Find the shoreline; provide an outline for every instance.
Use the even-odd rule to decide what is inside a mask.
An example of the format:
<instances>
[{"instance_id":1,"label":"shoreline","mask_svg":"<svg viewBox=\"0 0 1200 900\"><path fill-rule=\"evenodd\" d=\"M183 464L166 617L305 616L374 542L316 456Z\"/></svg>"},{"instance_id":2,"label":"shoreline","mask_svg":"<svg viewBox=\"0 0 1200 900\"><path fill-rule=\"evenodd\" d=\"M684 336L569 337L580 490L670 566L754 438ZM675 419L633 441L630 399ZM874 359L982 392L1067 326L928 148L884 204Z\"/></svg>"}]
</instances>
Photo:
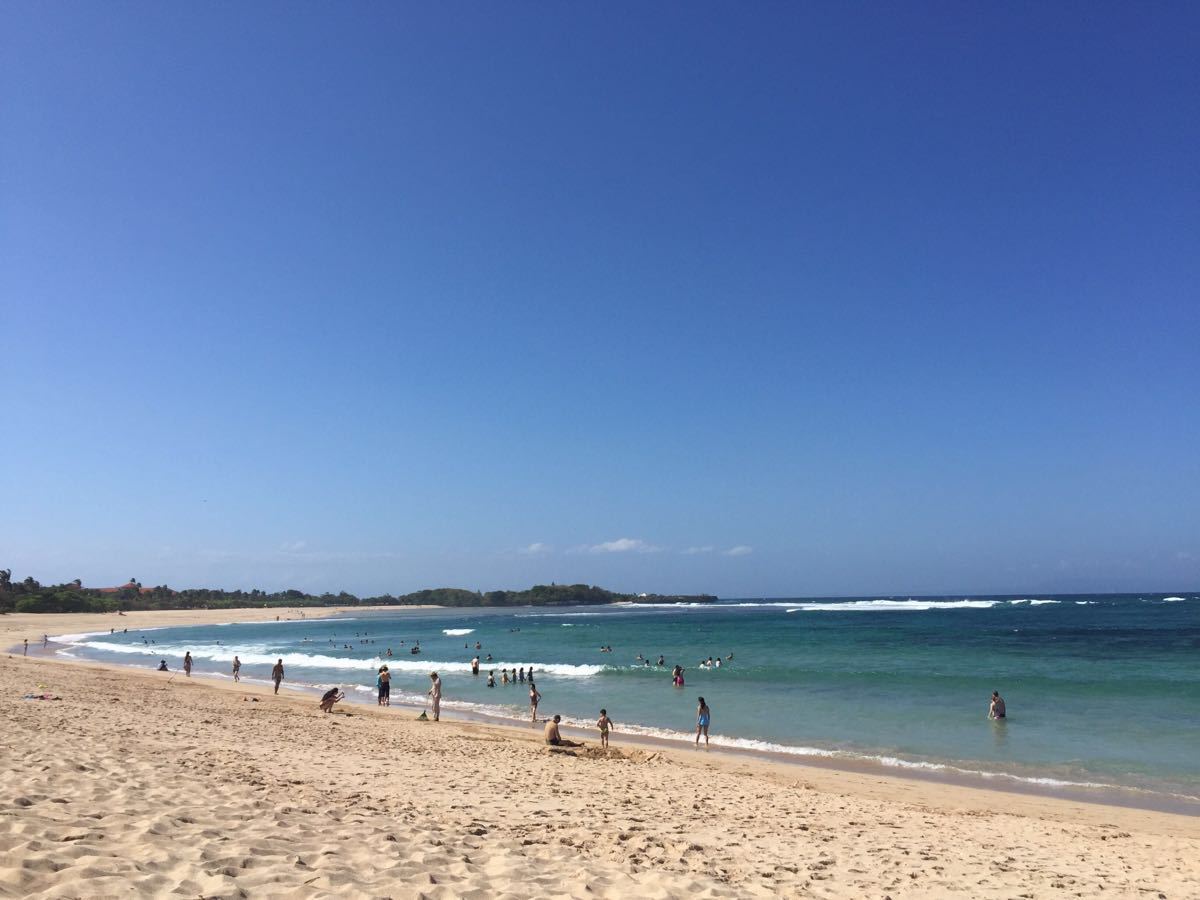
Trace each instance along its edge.
<instances>
[{"instance_id":1,"label":"shoreline","mask_svg":"<svg viewBox=\"0 0 1200 900\"><path fill-rule=\"evenodd\" d=\"M2 655L0 664L0 896L220 896L588 898L761 898L1048 897L1200 896L1200 819L1191 816L763 759L753 755L648 744L615 731L610 751L600 750L592 731L581 748L547 747L540 728L453 719L418 721L412 707L343 703L325 716L309 690L211 678L168 677L155 671L40 654ZM22 699L31 690L62 698L51 702Z\"/></svg>"},{"instance_id":2,"label":"shoreline","mask_svg":"<svg viewBox=\"0 0 1200 900\"><path fill-rule=\"evenodd\" d=\"M803 772L812 770L1050 800L1200 818L1200 798L1114 784L1095 785L1047 784L1033 782L1022 776L961 769L951 763L928 764L931 768L892 766L874 758L847 756L828 757L725 745L693 750L686 734L677 738L622 730L619 734L620 743L665 753L697 753L732 764L744 760ZM81 618L88 619L84 628L58 634L92 633L92 625L106 625L117 619L122 627L144 629L244 622L293 621L340 617L357 612L380 611L396 612L397 607L343 607L144 611L119 616L111 613L16 614L0 617L0 647L9 642L23 625L53 620L74 624ZM456 707L453 697L444 700L442 717L455 722L479 724L520 734L534 730L523 720L478 709ZM78 658L51 648L44 651L39 643L30 656L63 663L138 673L149 671L136 666ZM270 688L251 678L235 683L222 673L197 671L193 681L222 689L243 690L242 684ZM564 722L563 733L577 739L595 739L592 730ZM351 690L345 701L357 709L376 707L366 696ZM319 686L289 686L288 690L310 697L320 693ZM413 701L394 702L396 709L421 710ZM19 654L22 648L19 643L8 652ZM415 610L441 607L402 607Z\"/></svg>"}]
</instances>

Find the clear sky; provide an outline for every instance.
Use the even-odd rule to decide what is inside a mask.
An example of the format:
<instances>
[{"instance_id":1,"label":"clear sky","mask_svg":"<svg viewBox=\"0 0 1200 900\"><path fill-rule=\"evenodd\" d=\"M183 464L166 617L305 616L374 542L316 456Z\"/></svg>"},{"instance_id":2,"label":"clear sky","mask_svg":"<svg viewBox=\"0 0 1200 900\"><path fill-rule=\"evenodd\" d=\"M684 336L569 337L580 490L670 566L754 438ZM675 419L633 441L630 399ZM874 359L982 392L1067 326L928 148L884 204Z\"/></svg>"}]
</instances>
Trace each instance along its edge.
<instances>
[{"instance_id":1,"label":"clear sky","mask_svg":"<svg viewBox=\"0 0 1200 900\"><path fill-rule=\"evenodd\" d=\"M445 585L484 589L576 580L634 591L711 591L724 596L1193 589L1200 577L1200 4L1067 2L1050 4L8 3L0 7L0 565L44 581L349 590L361 594Z\"/></svg>"}]
</instances>

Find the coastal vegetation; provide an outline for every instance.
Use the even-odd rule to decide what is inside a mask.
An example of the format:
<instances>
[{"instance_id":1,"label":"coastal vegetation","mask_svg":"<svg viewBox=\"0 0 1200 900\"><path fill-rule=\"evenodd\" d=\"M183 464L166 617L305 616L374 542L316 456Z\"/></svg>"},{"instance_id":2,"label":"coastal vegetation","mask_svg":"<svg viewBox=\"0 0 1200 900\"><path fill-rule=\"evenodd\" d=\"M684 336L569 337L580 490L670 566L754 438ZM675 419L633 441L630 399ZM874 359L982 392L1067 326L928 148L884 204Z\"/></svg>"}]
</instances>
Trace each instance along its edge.
<instances>
[{"instance_id":1,"label":"coastal vegetation","mask_svg":"<svg viewBox=\"0 0 1200 900\"><path fill-rule=\"evenodd\" d=\"M293 589L271 592L258 589L229 591L211 588L174 589L164 585L145 587L135 577L118 587L85 587L80 579L57 585L43 585L31 577L13 582L11 569L0 569L0 613L15 612L50 613L211 608L216 609L263 607L340 606L398 606L431 605L459 607L482 607L592 605L626 602L642 603L711 602L718 598L712 595L669 595L620 593L589 585L537 585L521 591L496 590L485 592L454 588L427 589L400 595L387 594L362 598L347 592L312 594Z\"/></svg>"}]
</instances>

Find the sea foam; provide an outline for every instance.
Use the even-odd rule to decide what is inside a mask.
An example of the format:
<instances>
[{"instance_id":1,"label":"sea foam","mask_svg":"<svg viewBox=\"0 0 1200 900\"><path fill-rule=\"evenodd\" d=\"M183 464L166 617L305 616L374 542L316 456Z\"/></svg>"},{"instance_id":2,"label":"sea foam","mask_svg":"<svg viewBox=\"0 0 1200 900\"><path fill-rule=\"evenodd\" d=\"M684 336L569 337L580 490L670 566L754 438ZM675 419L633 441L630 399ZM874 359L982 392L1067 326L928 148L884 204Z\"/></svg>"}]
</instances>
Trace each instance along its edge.
<instances>
[{"instance_id":1,"label":"sea foam","mask_svg":"<svg viewBox=\"0 0 1200 900\"><path fill-rule=\"evenodd\" d=\"M862 612L919 611L959 609L987 609L995 606L1000 602L993 600L976 600L968 599L953 601L911 600L867 600L836 602L822 602L789 604L788 613L804 611L847 611Z\"/></svg>"}]
</instances>

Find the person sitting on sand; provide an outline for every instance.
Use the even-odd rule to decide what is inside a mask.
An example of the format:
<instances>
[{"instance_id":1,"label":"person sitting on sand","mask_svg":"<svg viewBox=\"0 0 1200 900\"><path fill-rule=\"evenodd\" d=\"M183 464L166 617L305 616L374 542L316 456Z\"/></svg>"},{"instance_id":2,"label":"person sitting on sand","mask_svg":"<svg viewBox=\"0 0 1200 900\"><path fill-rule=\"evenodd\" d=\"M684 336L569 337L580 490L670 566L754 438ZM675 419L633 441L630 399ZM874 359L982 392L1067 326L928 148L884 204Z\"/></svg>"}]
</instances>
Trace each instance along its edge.
<instances>
[{"instance_id":1,"label":"person sitting on sand","mask_svg":"<svg viewBox=\"0 0 1200 900\"><path fill-rule=\"evenodd\" d=\"M537 709L541 696L532 680L529 685L529 697L531 713L531 721L537 722Z\"/></svg>"},{"instance_id":2,"label":"person sitting on sand","mask_svg":"<svg viewBox=\"0 0 1200 900\"><path fill-rule=\"evenodd\" d=\"M576 747L582 746L582 743L566 740L562 738L559 730L559 724L561 720L561 716L557 714L547 723L545 730L545 737L546 743L553 746Z\"/></svg>"},{"instance_id":3,"label":"person sitting on sand","mask_svg":"<svg viewBox=\"0 0 1200 900\"><path fill-rule=\"evenodd\" d=\"M609 731L615 727L612 721L607 714L607 710L602 708L600 711L600 716L597 722L597 726L600 730L601 742L601 747L607 749L609 745Z\"/></svg>"},{"instance_id":4,"label":"person sitting on sand","mask_svg":"<svg viewBox=\"0 0 1200 900\"><path fill-rule=\"evenodd\" d=\"M272 670L272 677L274 684L274 693L278 694L281 682L285 675L284 666L280 657Z\"/></svg>"},{"instance_id":5,"label":"person sitting on sand","mask_svg":"<svg viewBox=\"0 0 1200 900\"><path fill-rule=\"evenodd\" d=\"M323 713L330 713L334 704L345 698L344 694L338 687L334 687L325 693L320 702L320 707Z\"/></svg>"},{"instance_id":6,"label":"person sitting on sand","mask_svg":"<svg viewBox=\"0 0 1200 900\"><path fill-rule=\"evenodd\" d=\"M156 671L164 672L169 671L169 669L165 660L166 659L162 659Z\"/></svg>"},{"instance_id":7,"label":"person sitting on sand","mask_svg":"<svg viewBox=\"0 0 1200 900\"><path fill-rule=\"evenodd\" d=\"M1005 702L997 691L993 691L989 707L988 718L994 720L1006 718L1006 709Z\"/></svg>"}]
</instances>

